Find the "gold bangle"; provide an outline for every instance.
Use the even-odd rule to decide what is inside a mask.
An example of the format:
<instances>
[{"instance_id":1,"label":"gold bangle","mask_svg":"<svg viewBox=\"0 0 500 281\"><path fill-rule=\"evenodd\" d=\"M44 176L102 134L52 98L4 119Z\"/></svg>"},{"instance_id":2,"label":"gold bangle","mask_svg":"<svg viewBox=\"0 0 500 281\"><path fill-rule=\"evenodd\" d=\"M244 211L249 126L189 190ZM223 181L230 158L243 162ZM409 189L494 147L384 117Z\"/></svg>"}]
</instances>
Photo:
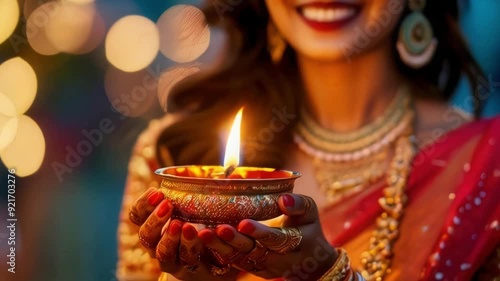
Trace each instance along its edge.
<instances>
[{"instance_id":1,"label":"gold bangle","mask_svg":"<svg viewBox=\"0 0 500 281\"><path fill-rule=\"evenodd\" d=\"M333 265L318 281L343 281L349 279L346 277L352 277L352 271L350 265L350 260L345 250L341 248L338 251L338 255L337 259Z\"/></svg>"}]
</instances>

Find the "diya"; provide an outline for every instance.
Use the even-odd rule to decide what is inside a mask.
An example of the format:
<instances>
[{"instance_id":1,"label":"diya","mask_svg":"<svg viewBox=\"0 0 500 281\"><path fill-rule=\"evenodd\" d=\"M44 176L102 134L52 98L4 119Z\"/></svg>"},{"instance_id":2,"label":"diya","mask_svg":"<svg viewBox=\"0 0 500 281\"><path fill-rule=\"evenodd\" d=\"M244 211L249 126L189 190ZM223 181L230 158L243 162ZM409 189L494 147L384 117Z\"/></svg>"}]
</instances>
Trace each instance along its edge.
<instances>
[{"instance_id":1,"label":"diya","mask_svg":"<svg viewBox=\"0 0 500 281\"><path fill-rule=\"evenodd\" d=\"M226 224L237 225L242 219L265 220L274 218L282 214L278 206L278 197L284 193L292 193L294 186L294 182L301 174L290 171L256 167L238 167L240 160L240 131L242 115L241 108L234 120L229 136L225 151L224 166L200 166L196 165L167 167L156 170L156 174L162 177L160 189L166 197L174 205L173 217L187 222L204 224L208 226L214 226L220 224Z\"/></svg>"}]
</instances>

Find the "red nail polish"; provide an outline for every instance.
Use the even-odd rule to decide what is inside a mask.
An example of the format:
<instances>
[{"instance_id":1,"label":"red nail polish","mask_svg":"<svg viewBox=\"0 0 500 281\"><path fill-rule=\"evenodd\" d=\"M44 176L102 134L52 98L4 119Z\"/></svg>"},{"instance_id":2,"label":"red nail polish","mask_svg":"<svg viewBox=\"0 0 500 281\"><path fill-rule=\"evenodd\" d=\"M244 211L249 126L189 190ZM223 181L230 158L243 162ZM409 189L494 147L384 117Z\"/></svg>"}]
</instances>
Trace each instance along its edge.
<instances>
[{"instance_id":1,"label":"red nail polish","mask_svg":"<svg viewBox=\"0 0 500 281\"><path fill-rule=\"evenodd\" d=\"M239 231L245 234L251 234L255 231L255 227L252 223L246 222L239 228Z\"/></svg>"},{"instance_id":2,"label":"red nail polish","mask_svg":"<svg viewBox=\"0 0 500 281\"><path fill-rule=\"evenodd\" d=\"M170 211L171 207L170 206L170 202L168 201L164 201L160 203L160 205L156 208L158 208L157 212L157 216L161 218L166 216Z\"/></svg>"},{"instance_id":3,"label":"red nail polish","mask_svg":"<svg viewBox=\"0 0 500 281\"><path fill-rule=\"evenodd\" d=\"M169 227L168 232L171 236L178 236L181 231L182 226L180 222L178 221L172 221Z\"/></svg>"},{"instance_id":4,"label":"red nail polish","mask_svg":"<svg viewBox=\"0 0 500 281\"><path fill-rule=\"evenodd\" d=\"M222 230L218 231L218 236L222 238L222 239L226 241L230 241L234 239L234 233L231 229L227 228L223 228Z\"/></svg>"},{"instance_id":5,"label":"red nail polish","mask_svg":"<svg viewBox=\"0 0 500 281\"><path fill-rule=\"evenodd\" d=\"M147 200L150 205L155 206L161 202L164 198L163 192L155 191L148 195L148 197Z\"/></svg>"},{"instance_id":6,"label":"red nail polish","mask_svg":"<svg viewBox=\"0 0 500 281\"><path fill-rule=\"evenodd\" d=\"M286 194L282 196L282 199L285 207L293 207L295 205L295 201L294 197L288 194Z\"/></svg>"},{"instance_id":7,"label":"red nail polish","mask_svg":"<svg viewBox=\"0 0 500 281\"><path fill-rule=\"evenodd\" d=\"M197 233L196 229L192 226L191 225L187 225L182 228L183 235L186 240L190 241L194 239L197 237Z\"/></svg>"},{"instance_id":8,"label":"red nail polish","mask_svg":"<svg viewBox=\"0 0 500 281\"><path fill-rule=\"evenodd\" d=\"M215 236L214 235L211 231L204 231L200 233L200 238L204 244L210 244L212 243Z\"/></svg>"}]
</instances>

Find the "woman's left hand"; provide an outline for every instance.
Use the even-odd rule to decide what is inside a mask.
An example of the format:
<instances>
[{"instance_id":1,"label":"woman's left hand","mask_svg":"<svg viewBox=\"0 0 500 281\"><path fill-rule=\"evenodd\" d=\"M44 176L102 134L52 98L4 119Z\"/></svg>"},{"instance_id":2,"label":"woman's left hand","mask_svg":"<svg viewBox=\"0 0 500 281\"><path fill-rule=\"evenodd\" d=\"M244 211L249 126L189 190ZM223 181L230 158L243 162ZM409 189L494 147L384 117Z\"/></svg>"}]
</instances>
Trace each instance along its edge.
<instances>
[{"instance_id":1,"label":"woman's left hand","mask_svg":"<svg viewBox=\"0 0 500 281\"><path fill-rule=\"evenodd\" d=\"M269 227L256 221L250 220L242 220L236 229L229 225L220 225L215 230L203 229L198 234L205 246L212 250L221 264L230 264L234 267L266 279L270 279L282 277L289 279L295 277L301 280L316 280L332 266L337 257L337 252L326 240L322 232L316 204L310 197L294 194L286 194L281 196L278 202L280 208L285 216L282 228Z\"/></svg>"},{"instance_id":2,"label":"woman's left hand","mask_svg":"<svg viewBox=\"0 0 500 281\"><path fill-rule=\"evenodd\" d=\"M180 280L192 281L205 280L235 280L239 270L232 268L217 268L202 259L203 246L199 238L197 229L194 225L172 218L173 206L167 199L164 199L163 193L154 188L150 188L143 194L132 204L129 215L131 221L135 224L140 227L138 235L140 242L152 257L156 258L162 271L168 273Z\"/></svg>"}]
</instances>

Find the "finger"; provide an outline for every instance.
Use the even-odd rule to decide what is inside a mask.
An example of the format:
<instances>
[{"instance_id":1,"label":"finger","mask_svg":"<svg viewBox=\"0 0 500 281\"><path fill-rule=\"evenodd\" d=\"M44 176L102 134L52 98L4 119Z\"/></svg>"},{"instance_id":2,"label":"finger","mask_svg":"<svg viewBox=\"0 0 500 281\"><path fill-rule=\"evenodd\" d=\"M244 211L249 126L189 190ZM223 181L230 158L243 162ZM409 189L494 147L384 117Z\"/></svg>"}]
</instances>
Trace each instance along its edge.
<instances>
[{"instance_id":1,"label":"finger","mask_svg":"<svg viewBox=\"0 0 500 281\"><path fill-rule=\"evenodd\" d=\"M179 263L178 258L178 252L180 244L181 231L183 224L180 220L172 220L169 224L167 230L163 234L160 240L156 249L156 257L160 262L161 269L165 272L172 273L177 271Z\"/></svg>"},{"instance_id":2,"label":"finger","mask_svg":"<svg viewBox=\"0 0 500 281\"><path fill-rule=\"evenodd\" d=\"M179 257L182 265L190 272L194 272L198 268L200 261L202 249L202 245L200 240L198 237L198 232L194 226L190 224L185 224L182 228L181 243L179 251Z\"/></svg>"},{"instance_id":3,"label":"finger","mask_svg":"<svg viewBox=\"0 0 500 281\"><path fill-rule=\"evenodd\" d=\"M154 256L156 247L161 238L162 230L163 227L171 217L173 208L172 204L167 200L163 200L156 208L152 214L148 218L141 226L139 230L139 239L142 245Z\"/></svg>"},{"instance_id":4,"label":"finger","mask_svg":"<svg viewBox=\"0 0 500 281\"><path fill-rule=\"evenodd\" d=\"M132 205L129 212L129 217L131 221L135 224L139 226L143 224L155 208L164 198L164 194L153 187L151 187L144 193L138 198L135 201Z\"/></svg>"},{"instance_id":5,"label":"finger","mask_svg":"<svg viewBox=\"0 0 500 281\"><path fill-rule=\"evenodd\" d=\"M243 235L237 231L230 225L221 225L216 228L215 232L218 237L237 250L243 253L247 253L251 251L254 247L255 241L247 236Z\"/></svg>"},{"instance_id":6,"label":"finger","mask_svg":"<svg viewBox=\"0 0 500 281\"><path fill-rule=\"evenodd\" d=\"M255 240L255 246L250 252L246 254L240 259L236 261L233 265L234 267L247 272L257 272L265 270L267 266L266 262L268 258L269 250L259 242Z\"/></svg>"},{"instance_id":7,"label":"finger","mask_svg":"<svg viewBox=\"0 0 500 281\"><path fill-rule=\"evenodd\" d=\"M281 195L278 201L281 211L287 216L284 221L284 225L301 225L313 223L318 221L319 217L317 205L311 197L302 195L294 194L285 194Z\"/></svg>"},{"instance_id":8,"label":"finger","mask_svg":"<svg viewBox=\"0 0 500 281\"><path fill-rule=\"evenodd\" d=\"M205 246L209 249L212 254L213 258L216 260L219 265L224 266L231 264L234 261L240 258L243 254L235 249L231 246L223 241L219 238L217 236L211 229L204 229L199 232L199 236Z\"/></svg>"},{"instance_id":9,"label":"finger","mask_svg":"<svg viewBox=\"0 0 500 281\"><path fill-rule=\"evenodd\" d=\"M288 253L288 252L296 250L300 245L301 240L302 242L302 234L298 228L277 228L269 227L255 221L249 219L241 221L239 225L238 230L244 234L249 236L260 242L264 246L270 250L280 254Z\"/></svg>"}]
</instances>

